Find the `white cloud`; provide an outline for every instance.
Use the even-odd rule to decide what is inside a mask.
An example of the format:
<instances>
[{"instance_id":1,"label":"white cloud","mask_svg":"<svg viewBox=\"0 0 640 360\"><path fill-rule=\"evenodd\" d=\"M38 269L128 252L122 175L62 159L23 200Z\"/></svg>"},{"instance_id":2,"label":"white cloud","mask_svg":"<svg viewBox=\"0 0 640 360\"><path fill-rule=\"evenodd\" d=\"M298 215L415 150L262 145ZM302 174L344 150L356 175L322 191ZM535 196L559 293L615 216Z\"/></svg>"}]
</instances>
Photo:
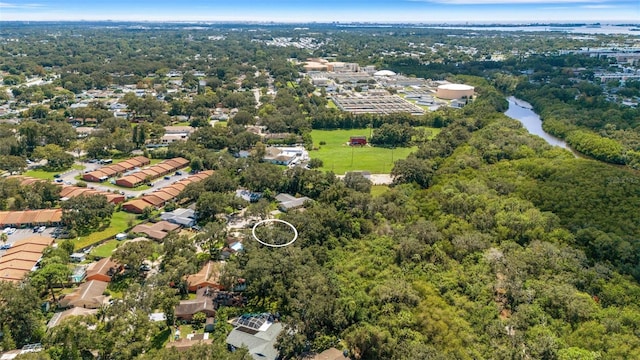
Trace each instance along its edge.
<instances>
[{"instance_id":1,"label":"white cloud","mask_svg":"<svg viewBox=\"0 0 640 360\"><path fill-rule=\"evenodd\" d=\"M27 4L16 4L12 3L0 2L0 8L4 8L23 9L29 9L42 8L46 6L42 4L33 3Z\"/></svg>"}]
</instances>

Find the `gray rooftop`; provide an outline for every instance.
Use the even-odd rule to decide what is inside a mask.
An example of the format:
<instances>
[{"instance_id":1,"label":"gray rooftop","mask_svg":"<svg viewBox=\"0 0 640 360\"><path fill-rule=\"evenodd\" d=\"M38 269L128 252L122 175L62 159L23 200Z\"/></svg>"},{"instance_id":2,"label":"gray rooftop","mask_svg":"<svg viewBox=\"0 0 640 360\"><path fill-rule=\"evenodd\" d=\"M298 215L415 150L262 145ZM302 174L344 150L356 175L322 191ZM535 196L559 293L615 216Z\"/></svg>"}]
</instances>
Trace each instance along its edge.
<instances>
[{"instance_id":1,"label":"gray rooftop","mask_svg":"<svg viewBox=\"0 0 640 360\"><path fill-rule=\"evenodd\" d=\"M274 347L277 337L283 329L282 323L277 322L273 322L263 319L259 316L255 320L251 319L242 324L237 321L237 318L234 322L235 327L228 336L226 340L227 344L231 345L237 348L243 347L247 347L253 358L257 360L275 360L278 356L278 352Z\"/></svg>"},{"instance_id":2,"label":"gray rooftop","mask_svg":"<svg viewBox=\"0 0 640 360\"><path fill-rule=\"evenodd\" d=\"M287 210L297 208L303 206L306 201L310 201L311 199L307 197L296 198L292 195L281 193L276 196L275 199L280 202L280 206L282 210Z\"/></svg>"}]
</instances>

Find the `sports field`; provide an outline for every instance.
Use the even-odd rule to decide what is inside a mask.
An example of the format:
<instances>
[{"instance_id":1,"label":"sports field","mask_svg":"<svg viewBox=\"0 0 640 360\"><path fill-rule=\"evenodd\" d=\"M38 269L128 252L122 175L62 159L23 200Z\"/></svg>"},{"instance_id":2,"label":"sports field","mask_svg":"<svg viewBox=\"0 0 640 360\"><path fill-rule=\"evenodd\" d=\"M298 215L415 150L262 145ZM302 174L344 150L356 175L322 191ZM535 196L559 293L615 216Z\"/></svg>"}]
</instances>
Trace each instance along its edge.
<instances>
[{"instance_id":1,"label":"sports field","mask_svg":"<svg viewBox=\"0 0 640 360\"><path fill-rule=\"evenodd\" d=\"M314 143L314 147L319 149L309 152L310 158L317 158L323 160L323 167L319 170L332 171L336 174L340 175L350 171L359 170L367 171L378 174L389 174L393 166L393 162L400 159L405 159L409 154L417 149L417 147L391 149L368 146L350 146L347 144L351 136L366 136L369 138L371 129L363 129L335 130L312 130L311 135ZM325 144L320 145L321 141Z\"/></svg>"}]
</instances>

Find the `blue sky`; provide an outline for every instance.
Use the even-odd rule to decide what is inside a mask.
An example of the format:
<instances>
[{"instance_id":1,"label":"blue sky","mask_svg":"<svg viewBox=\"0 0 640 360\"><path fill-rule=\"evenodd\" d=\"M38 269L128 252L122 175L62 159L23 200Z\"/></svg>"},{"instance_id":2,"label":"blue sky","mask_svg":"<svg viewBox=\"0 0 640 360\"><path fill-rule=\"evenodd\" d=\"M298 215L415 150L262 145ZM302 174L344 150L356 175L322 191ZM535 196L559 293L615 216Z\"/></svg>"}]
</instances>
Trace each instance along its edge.
<instances>
[{"instance_id":1,"label":"blue sky","mask_svg":"<svg viewBox=\"0 0 640 360\"><path fill-rule=\"evenodd\" d=\"M332 21L417 22L431 23L454 22L488 22L505 23L509 22L578 21L598 22L617 21L640 23L640 0L423 0L318 0L312 1L286 0L79 0L0 0L0 20L116 20L139 21L229 21L322 22Z\"/></svg>"}]
</instances>

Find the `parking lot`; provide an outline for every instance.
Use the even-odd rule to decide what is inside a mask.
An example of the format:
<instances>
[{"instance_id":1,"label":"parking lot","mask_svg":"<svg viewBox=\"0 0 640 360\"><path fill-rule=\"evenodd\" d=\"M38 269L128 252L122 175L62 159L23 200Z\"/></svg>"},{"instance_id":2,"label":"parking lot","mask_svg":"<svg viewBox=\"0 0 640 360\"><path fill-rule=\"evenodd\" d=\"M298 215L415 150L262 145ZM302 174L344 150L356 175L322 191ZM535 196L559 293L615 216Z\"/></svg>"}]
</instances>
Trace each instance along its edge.
<instances>
[{"instance_id":1,"label":"parking lot","mask_svg":"<svg viewBox=\"0 0 640 360\"><path fill-rule=\"evenodd\" d=\"M34 232L32 228L17 229L12 235L8 235L8 241L5 243L13 245L15 242L35 236L41 236L52 237L52 233L56 227L47 227L43 232L39 233ZM5 250L0 250L0 257L7 251ZM0 244L1 246L5 244Z\"/></svg>"}]
</instances>

